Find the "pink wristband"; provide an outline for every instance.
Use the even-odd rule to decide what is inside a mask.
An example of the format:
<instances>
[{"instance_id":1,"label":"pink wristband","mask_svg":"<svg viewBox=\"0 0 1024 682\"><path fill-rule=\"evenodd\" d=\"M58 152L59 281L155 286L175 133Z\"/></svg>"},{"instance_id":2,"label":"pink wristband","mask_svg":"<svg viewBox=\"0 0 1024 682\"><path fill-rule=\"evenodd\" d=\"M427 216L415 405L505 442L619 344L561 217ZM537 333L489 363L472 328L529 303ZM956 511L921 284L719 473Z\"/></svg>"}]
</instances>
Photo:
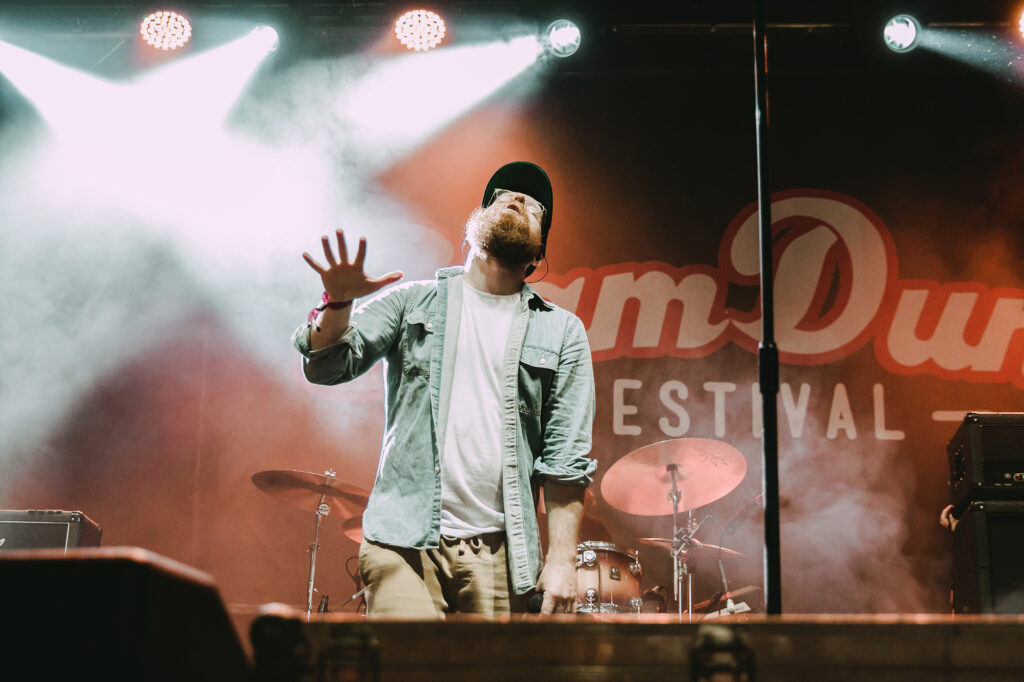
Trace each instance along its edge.
<instances>
[{"instance_id":1,"label":"pink wristband","mask_svg":"<svg viewBox=\"0 0 1024 682\"><path fill-rule=\"evenodd\" d=\"M352 305L352 300L343 301L339 302L335 301L330 301L328 294L325 290L322 295L322 303L324 307L336 310L344 309Z\"/></svg>"}]
</instances>

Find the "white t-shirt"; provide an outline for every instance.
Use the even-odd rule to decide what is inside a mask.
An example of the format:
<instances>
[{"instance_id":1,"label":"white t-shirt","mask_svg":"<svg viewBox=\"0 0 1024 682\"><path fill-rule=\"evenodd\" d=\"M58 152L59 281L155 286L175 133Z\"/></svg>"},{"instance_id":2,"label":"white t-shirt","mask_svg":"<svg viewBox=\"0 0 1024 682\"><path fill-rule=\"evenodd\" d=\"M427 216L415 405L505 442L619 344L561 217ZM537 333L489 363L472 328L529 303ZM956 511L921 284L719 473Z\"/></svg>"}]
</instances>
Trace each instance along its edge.
<instances>
[{"instance_id":1,"label":"white t-shirt","mask_svg":"<svg viewBox=\"0 0 1024 682\"><path fill-rule=\"evenodd\" d=\"M501 371L510 329L520 301L520 294L495 295L480 291L464 282L462 308L444 449L442 456L442 489L441 534L451 537L462 538L505 529L501 476Z\"/></svg>"}]
</instances>

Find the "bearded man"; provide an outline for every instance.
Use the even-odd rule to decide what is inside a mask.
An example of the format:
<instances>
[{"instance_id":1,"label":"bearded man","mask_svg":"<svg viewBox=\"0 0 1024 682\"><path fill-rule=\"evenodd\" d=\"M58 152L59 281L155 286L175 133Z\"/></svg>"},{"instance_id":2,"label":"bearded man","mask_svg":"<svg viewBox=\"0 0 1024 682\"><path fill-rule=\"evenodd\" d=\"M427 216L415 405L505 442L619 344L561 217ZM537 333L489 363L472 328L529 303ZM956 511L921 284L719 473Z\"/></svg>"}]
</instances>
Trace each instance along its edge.
<instances>
[{"instance_id":1,"label":"bearded man","mask_svg":"<svg viewBox=\"0 0 1024 682\"><path fill-rule=\"evenodd\" d=\"M359 559L371 617L438 618L447 613L495 614L524 611L539 600L541 613L571 612L576 604L576 545L585 488L590 485L597 463L589 457L594 406L594 383L589 343L579 318L542 299L524 280L542 261L551 224L553 195L548 175L536 164L515 161L499 168L488 181L481 204L467 220L465 236L469 249L465 266L440 269L434 279L384 288L402 278L400 271L373 278L363 272L366 243L361 239L355 259L349 263L342 231L337 231L337 259L327 236L322 238L325 266L306 254L302 256L323 280L323 302L292 337L303 356L304 375L313 383L334 385L354 379L382 359L385 365L386 423L377 474L365 513ZM542 558L536 507L541 484L547 513L548 551ZM373 295L350 314L353 299Z\"/></svg>"}]
</instances>

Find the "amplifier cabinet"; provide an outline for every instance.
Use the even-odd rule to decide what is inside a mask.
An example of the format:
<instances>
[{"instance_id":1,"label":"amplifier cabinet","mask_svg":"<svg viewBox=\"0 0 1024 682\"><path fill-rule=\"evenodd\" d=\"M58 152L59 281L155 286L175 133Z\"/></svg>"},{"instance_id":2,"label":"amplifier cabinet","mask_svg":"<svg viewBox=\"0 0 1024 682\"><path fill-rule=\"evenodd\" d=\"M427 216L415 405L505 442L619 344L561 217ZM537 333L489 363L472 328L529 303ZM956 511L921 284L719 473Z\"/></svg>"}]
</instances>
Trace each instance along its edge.
<instances>
[{"instance_id":1,"label":"amplifier cabinet","mask_svg":"<svg viewBox=\"0 0 1024 682\"><path fill-rule=\"evenodd\" d=\"M953 612L960 614L991 613L1002 614L1024 614L1024 501L976 501L971 503L959 521L953 534Z\"/></svg>"},{"instance_id":2,"label":"amplifier cabinet","mask_svg":"<svg viewBox=\"0 0 1024 682\"><path fill-rule=\"evenodd\" d=\"M99 547L103 529L81 511L40 510L0 510L0 552L21 549L68 549L78 547Z\"/></svg>"},{"instance_id":3,"label":"amplifier cabinet","mask_svg":"<svg viewBox=\"0 0 1024 682\"><path fill-rule=\"evenodd\" d=\"M952 503L959 508L974 500L1024 500L1024 413L972 413L967 413L947 447L949 467L949 483L952 494Z\"/></svg>"}]
</instances>

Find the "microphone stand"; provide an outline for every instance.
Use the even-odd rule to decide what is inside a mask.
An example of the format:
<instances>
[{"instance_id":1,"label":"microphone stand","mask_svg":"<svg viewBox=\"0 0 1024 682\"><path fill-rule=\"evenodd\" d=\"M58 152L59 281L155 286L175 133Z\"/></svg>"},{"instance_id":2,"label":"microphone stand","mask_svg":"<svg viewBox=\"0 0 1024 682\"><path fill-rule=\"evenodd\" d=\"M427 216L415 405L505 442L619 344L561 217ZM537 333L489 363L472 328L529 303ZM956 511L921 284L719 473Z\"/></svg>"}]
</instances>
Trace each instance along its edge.
<instances>
[{"instance_id":1,"label":"microphone stand","mask_svg":"<svg viewBox=\"0 0 1024 682\"><path fill-rule=\"evenodd\" d=\"M762 330L758 356L759 384L762 400L762 486L765 514L764 577L766 612L770 614L781 614L780 522L779 505L777 400L779 380L779 358L774 336L773 262L771 224L771 199L768 180L767 44L764 21L764 0L755 0L755 13L753 30L756 102L755 111L757 154L757 164Z\"/></svg>"}]
</instances>

